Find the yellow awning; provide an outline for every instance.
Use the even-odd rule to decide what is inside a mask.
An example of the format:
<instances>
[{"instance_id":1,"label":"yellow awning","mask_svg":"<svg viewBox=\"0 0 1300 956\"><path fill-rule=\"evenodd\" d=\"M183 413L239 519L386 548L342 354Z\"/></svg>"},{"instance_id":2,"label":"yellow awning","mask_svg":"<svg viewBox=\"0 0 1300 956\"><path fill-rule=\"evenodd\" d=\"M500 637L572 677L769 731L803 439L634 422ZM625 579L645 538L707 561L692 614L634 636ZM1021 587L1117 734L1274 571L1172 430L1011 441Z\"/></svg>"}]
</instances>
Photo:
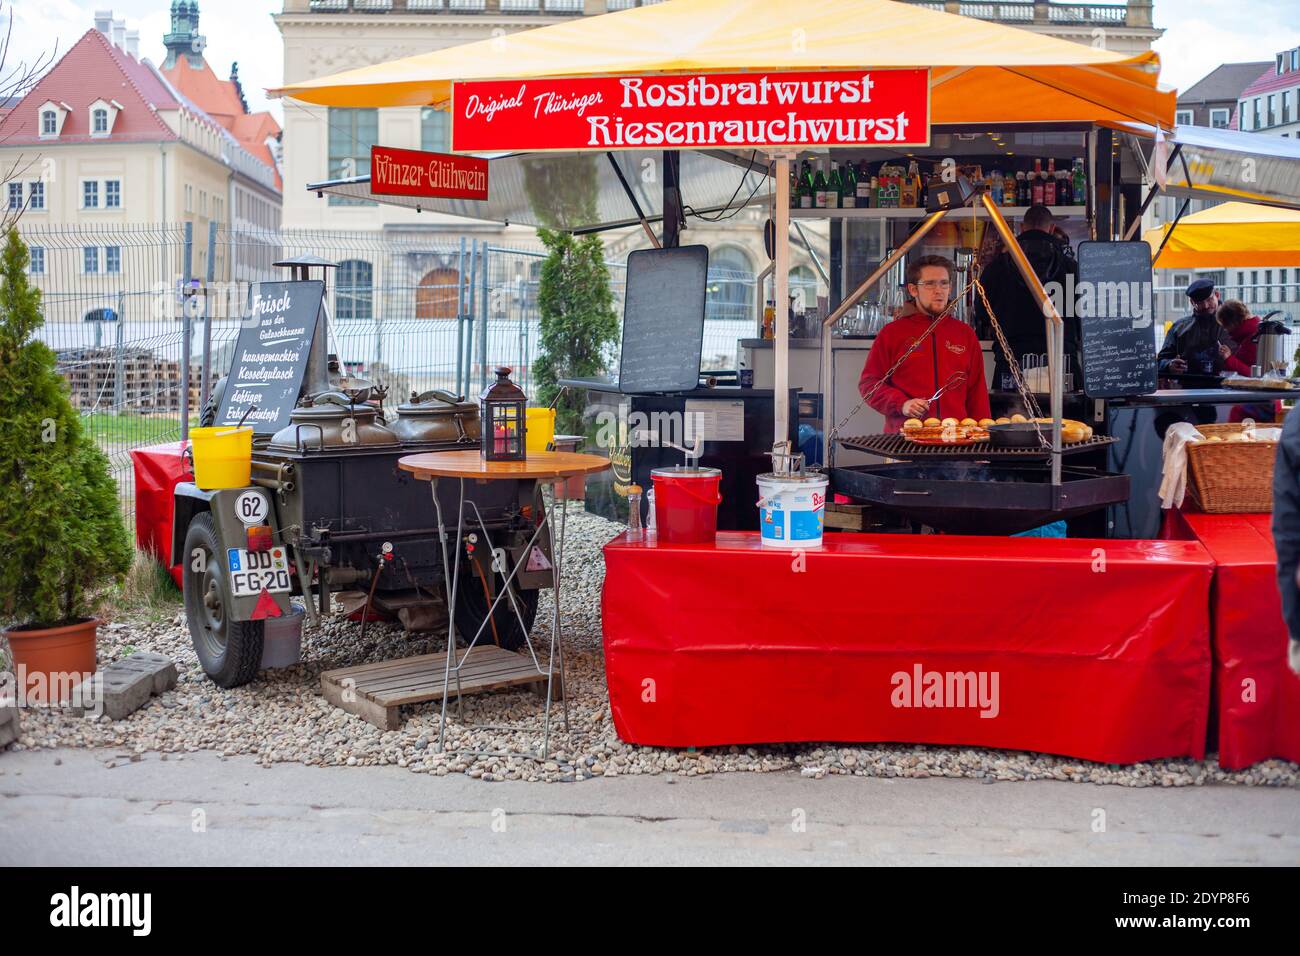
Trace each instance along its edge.
<instances>
[{"instance_id":1,"label":"yellow awning","mask_svg":"<svg viewBox=\"0 0 1300 956\"><path fill-rule=\"evenodd\" d=\"M1154 265L1160 268L1284 267L1300 266L1300 211L1238 202L1226 202L1181 219ZM1146 232L1143 237L1156 251L1171 227L1171 223Z\"/></svg>"},{"instance_id":2,"label":"yellow awning","mask_svg":"<svg viewBox=\"0 0 1300 956\"><path fill-rule=\"evenodd\" d=\"M1021 29L883 0L672 0L665 3L570 21L351 70L269 91L314 104L342 107L403 107L448 104L452 80L763 70L932 68L932 122L937 124L1035 122L1136 122L1173 129L1176 93L1158 85L1159 57L1153 52L1127 56Z\"/></svg>"}]
</instances>

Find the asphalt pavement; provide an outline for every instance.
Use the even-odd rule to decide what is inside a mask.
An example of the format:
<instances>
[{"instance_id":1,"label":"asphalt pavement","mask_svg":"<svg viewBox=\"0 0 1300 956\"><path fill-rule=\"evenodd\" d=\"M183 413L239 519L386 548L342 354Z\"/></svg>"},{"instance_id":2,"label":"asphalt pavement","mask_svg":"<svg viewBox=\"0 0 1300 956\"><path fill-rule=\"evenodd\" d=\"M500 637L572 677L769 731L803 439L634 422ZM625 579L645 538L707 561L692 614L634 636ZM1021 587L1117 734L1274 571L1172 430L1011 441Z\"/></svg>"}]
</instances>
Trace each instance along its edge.
<instances>
[{"instance_id":1,"label":"asphalt pavement","mask_svg":"<svg viewBox=\"0 0 1300 956\"><path fill-rule=\"evenodd\" d=\"M730 773L699 777L622 777L571 784L486 783L460 775L436 777L391 767L315 768L294 764L258 765L253 758L194 752L180 759L149 752L133 762L117 752L64 749L0 753L0 865L173 865L720 864L1295 865L1300 862L1300 793L1293 789L1232 786L1139 789L1048 781L990 783L969 779L884 779L840 776L812 779L793 773Z\"/></svg>"}]
</instances>

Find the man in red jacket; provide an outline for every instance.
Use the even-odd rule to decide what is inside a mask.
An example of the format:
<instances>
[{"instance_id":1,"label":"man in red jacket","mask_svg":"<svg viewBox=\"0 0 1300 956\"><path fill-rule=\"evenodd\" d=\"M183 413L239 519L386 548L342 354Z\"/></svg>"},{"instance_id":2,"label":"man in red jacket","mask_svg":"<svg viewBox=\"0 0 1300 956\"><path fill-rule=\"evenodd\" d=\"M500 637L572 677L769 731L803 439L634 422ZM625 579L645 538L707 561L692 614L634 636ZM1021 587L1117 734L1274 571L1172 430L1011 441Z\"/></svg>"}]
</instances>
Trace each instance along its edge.
<instances>
[{"instance_id":1,"label":"man in red jacket","mask_svg":"<svg viewBox=\"0 0 1300 956\"><path fill-rule=\"evenodd\" d=\"M907 268L907 289L911 300L899 316L882 328L869 353L858 388L871 407L886 416L886 432L897 432L907 418L973 418L977 420L990 417L990 406L980 343L973 329L948 315L940 320L933 333L918 346L891 376L887 373L914 342L921 338L934 320L948 308L953 282L953 262L942 256L929 255L918 258ZM927 400L956 372L963 372L966 379L931 404Z\"/></svg>"}]
</instances>

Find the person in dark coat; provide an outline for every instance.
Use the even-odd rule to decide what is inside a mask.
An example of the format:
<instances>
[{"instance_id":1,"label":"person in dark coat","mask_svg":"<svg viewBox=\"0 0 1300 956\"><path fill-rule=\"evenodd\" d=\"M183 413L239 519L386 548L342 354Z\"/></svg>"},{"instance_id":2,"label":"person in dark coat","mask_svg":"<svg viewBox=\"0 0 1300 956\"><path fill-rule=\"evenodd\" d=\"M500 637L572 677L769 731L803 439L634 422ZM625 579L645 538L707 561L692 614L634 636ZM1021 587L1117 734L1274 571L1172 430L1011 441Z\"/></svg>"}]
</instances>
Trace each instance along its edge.
<instances>
[{"instance_id":1,"label":"person in dark coat","mask_svg":"<svg viewBox=\"0 0 1300 956\"><path fill-rule=\"evenodd\" d=\"M1235 344L1228 332L1216 319L1220 298L1211 279L1201 278L1192 281L1185 290L1193 312L1174 322L1167 333L1158 355L1158 373L1161 379L1175 379L1169 387L1193 387L1178 382L1179 375L1219 375L1225 367L1225 352L1230 353ZM1182 421L1198 424L1213 423L1217 418L1217 409L1210 405L1181 405L1167 407L1156 416L1153 423L1161 441L1172 423Z\"/></svg>"},{"instance_id":2,"label":"person in dark coat","mask_svg":"<svg viewBox=\"0 0 1300 956\"><path fill-rule=\"evenodd\" d=\"M1042 355L1047 352L1045 316L1022 278L1010 253L1004 250L992 259L980 277L986 296L1016 360L1021 363L1026 354ZM1073 285L1066 276L1077 276L1077 263L1064 232L1057 224L1049 207L1035 204L1026 210L1017 241L1035 273L1051 295L1053 283L1059 284L1058 303ZM1079 375L1079 320L1071 301L1062 307L1064 326L1064 351L1067 358L1067 370ZM995 363L992 388L1003 391L1015 391L1005 356L1000 347L994 344ZM977 327L989 321L988 310L976 295L975 314Z\"/></svg>"},{"instance_id":3,"label":"person in dark coat","mask_svg":"<svg viewBox=\"0 0 1300 956\"><path fill-rule=\"evenodd\" d=\"M1300 414L1293 410L1286 419L1274 466L1272 530L1277 557L1277 579L1283 613L1289 633L1289 663L1292 670L1300 675L1300 577L1296 576L1300 568Z\"/></svg>"}]
</instances>

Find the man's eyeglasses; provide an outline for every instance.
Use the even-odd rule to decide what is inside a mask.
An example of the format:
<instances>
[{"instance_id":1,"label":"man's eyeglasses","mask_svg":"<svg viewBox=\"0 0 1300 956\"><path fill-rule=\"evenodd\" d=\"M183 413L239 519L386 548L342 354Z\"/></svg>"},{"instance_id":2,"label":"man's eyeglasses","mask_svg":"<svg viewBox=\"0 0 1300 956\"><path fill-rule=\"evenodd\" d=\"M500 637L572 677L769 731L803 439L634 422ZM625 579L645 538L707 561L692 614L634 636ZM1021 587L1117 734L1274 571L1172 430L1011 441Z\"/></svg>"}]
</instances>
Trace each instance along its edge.
<instances>
[{"instance_id":1,"label":"man's eyeglasses","mask_svg":"<svg viewBox=\"0 0 1300 956\"><path fill-rule=\"evenodd\" d=\"M951 280L926 280L916 283L920 288L929 289L946 289L951 288L952 284Z\"/></svg>"}]
</instances>

